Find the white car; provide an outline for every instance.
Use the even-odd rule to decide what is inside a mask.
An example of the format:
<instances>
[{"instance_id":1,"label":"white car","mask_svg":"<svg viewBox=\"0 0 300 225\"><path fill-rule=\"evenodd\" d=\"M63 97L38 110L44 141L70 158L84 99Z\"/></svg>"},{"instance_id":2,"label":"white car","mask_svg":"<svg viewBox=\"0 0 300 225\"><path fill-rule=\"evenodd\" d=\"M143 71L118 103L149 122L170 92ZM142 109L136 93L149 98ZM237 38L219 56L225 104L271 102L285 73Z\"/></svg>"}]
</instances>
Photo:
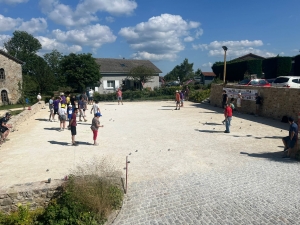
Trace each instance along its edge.
<instances>
[{"instance_id":1,"label":"white car","mask_svg":"<svg viewBox=\"0 0 300 225\"><path fill-rule=\"evenodd\" d=\"M300 88L300 77L298 76L279 76L273 81L272 86L273 87L279 87L296 88Z\"/></svg>"}]
</instances>

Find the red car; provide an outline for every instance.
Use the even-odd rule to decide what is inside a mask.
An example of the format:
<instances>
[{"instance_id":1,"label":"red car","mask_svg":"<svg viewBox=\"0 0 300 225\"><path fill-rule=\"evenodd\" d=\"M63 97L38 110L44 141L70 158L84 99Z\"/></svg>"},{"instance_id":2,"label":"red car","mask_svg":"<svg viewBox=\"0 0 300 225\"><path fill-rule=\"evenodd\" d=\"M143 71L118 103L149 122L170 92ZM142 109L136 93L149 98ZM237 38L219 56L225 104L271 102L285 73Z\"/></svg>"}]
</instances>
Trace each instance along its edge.
<instances>
[{"instance_id":1,"label":"red car","mask_svg":"<svg viewBox=\"0 0 300 225\"><path fill-rule=\"evenodd\" d=\"M250 86L255 86L270 87L271 85L267 80L263 79L251 79L253 80L247 79L245 79L241 81L237 84L241 85Z\"/></svg>"}]
</instances>

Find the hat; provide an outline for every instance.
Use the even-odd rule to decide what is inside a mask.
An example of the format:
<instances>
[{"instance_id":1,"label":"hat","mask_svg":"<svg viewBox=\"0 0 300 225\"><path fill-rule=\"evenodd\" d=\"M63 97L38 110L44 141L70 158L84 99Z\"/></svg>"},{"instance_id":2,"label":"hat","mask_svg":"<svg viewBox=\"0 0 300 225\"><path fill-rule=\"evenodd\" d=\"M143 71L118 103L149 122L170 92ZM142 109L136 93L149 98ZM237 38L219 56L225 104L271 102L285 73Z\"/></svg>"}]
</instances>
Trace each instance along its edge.
<instances>
[{"instance_id":1,"label":"hat","mask_svg":"<svg viewBox=\"0 0 300 225\"><path fill-rule=\"evenodd\" d=\"M293 122L294 121L293 117L288 117L288 121Z\"/></svg>"},{"instance_id":2,"label":"hat","mask_svg":"<svg viewBox=\"0 0 300 225\"><path fill-rule=\"evenodd\" d=\"M7 118L7 116L11 116L11 115L8 111L5 115Z\"/></svg>"},{"instance_id":3,"label":"hat","mask_svg":"<svg viewBox=\"0 0 300 225\"><path fill-rule=\"evenodd\" d=\"M63 91L61 94L60 92L60 95L64 95Z\"/></svg>"},{"instance_id":4,"label":"hat","mask_svg":"<svg viewBox=\"0 0 300 225\"><path fill-rule=\"evenodd\" d=\"M96 117L100 117L102 115L100 113L96 113L95 115Z\"/></svg>"},{"instance_id":5,"label":"hat","mask_svg":"<svg viewBox=\"0 0 300 225\"><path fill-rule=\"evenodd\" d=\"M178 90L175 91L178 92Z\"/></svg>"},{"instance_id":6,"label":"hat","mask_svg":"<svg viewBox=\"0 0 300 225\"><path fill-rule=\"evenodd\" d=\"M241 93L238 93L238 95L241 95Z\"/></svg>"},{"instance_id":7,"label":"hat","mask_svg":"<svg viewBox=\"0 0 300 225\"><path fill-rule=\"evenodd\" d=\"M71 103L70 105L69 103L68 107L72 107Z\"/></svg>"}]
</instances>

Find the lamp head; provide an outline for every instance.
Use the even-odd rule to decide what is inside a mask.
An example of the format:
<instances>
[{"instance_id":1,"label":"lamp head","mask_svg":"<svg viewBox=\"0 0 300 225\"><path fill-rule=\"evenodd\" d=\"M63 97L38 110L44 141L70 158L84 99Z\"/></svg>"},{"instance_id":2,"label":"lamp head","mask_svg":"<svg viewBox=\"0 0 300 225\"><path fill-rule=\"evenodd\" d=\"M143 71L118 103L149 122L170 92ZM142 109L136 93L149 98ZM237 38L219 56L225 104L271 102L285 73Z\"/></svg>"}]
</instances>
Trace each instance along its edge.
<instances>
[{"instance_id":1,"label":"lamp head","mask_svg":"<svg viewBox=\"0 0 300 225\"><path fill-rule=\"evenodd\" d=\"M229 49L225 46L222 46L223 50L226 51Z\"/></svg>"}]
</instances>

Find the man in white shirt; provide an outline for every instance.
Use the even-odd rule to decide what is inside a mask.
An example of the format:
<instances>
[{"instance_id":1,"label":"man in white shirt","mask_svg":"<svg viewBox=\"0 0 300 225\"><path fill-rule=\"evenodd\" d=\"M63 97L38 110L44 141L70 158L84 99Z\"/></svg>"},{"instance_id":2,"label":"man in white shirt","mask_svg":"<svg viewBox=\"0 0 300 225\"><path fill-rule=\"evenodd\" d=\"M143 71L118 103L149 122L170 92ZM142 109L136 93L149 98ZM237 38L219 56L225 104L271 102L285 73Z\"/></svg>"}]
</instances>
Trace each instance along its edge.
<instances>
[{"instance_id":1,"label":"man in white shirt","mask_svg":"<svg viewBox=\"0 0 300 225\"><path fill-rule=\"evenodd\" d=\"M41 98L42 98L40 93L39 92L37 96L38 104L40 104L40 102Z\"/></svg>"},{"instance_id":2,"label":"man in white shirt","mask_svg":"<svg viewBox=\"0 0 300 225\"><path fill-rule=\"evenodd\" d=\"M100 113L101 115L100 109L98 103L98 101L96 101L95 104L94 103L91 109L91 115L93 112L94 116L96 113Z\"/></svg>"},{"instance_id":3,"label":"man in white shirt","mask_svg":"<svg viewBox=\"0 0 300 225\"><path fill-rule=\"evenodd\" d=\"M89 94L89 98L88 101L89 99L89 104L93 104L93 96L94 92L90 87Z\"/></svg>"},{"instance_id":4,"label":"man in white shirt","mask_svg":"<svg viewBox=\"0 0 300 225\"><path fill-rule=\"evenodd\" d=\"M65 125L67 112L65 108L64 107L60 107L58 110L59 117L60 121L60 131L63 131L65 129Z\"/></svg>"}]
</instances>

